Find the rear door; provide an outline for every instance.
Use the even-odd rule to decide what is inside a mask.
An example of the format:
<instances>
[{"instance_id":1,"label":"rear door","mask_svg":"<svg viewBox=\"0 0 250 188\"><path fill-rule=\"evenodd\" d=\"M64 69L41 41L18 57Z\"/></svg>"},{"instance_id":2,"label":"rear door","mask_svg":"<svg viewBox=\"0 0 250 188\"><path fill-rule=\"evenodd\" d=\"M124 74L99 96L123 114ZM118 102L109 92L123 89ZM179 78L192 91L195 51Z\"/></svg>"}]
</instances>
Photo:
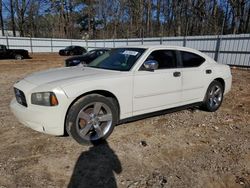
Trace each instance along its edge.
<instances>
[{"instance_id":1,"label":"rear door","mask_svg":"<svg viewBox=\"0 0 250 188\"><path fill-rule=\"evenodd\" d=\"M183 104L188 104L196 102L201 102L203 99L205 94L204 93L204 79L206 79L206 75L205 66L204 68L203 64L205 61L205 59L199 55L191 52L185 51L179 51L179 56L181 63L182 69L181 67L182 77L182 98Z\"/></svg>"},{"instance_id":2,"label":"rear door","mask_svg":"<svg viewBox=\"0 0 250 188\"><path fill-rule=\"evenodd\" d=\"M173 107L178 106L181 102L182 77L181 73L181 69L177 67L177 58L175 50L155 50L148 56L147 60L154 60L158 62L159 66L157 70L153 71L146 71L143 66L135 73L134 80L133 106L133 115L138 115L148 113Z\"/></svg>"}]
</instances>

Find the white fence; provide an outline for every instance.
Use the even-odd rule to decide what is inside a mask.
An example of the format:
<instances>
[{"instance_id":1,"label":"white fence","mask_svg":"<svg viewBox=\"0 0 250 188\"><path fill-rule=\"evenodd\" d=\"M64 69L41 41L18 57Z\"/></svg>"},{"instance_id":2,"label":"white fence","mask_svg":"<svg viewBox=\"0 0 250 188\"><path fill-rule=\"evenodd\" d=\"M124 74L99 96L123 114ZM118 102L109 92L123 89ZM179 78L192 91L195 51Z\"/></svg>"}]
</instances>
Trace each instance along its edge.
<instances>
[{"instance_id":1,"label":"white fence","mask_svg":"<svg viewBox=\"0 0 250 188\"><path fill-rule=\"evenodd\" d=\"M67 46L72 45L77 45L85 47L89 49L106 47L107 48L111 48L130 45L140 45L144 44L149 45L167 45L184 46L197 49L207 54L218 61L219 63L239 66L243 66L250 67L250 34L242 34L240 35L233 35L211 36L199 36L177 37L146 38L122 39L95 40L86 40L64 39L35 38L15 37L0 37L0 44L4 44L11 48L15 49L20 48L27 49L30 53L37 52L57 52L61 49Z\"/></svg>"}]
</instances>

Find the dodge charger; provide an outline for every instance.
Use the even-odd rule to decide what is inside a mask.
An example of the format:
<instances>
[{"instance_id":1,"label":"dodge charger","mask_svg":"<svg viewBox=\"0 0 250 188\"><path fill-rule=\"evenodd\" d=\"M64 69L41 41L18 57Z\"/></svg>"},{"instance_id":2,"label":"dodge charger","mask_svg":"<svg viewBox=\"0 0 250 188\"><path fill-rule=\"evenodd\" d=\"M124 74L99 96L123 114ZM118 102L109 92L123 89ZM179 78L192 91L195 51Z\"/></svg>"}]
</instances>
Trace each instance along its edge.
<instances>
[{"instance_id":1,"label":"dodge charger","mask_svg":"<svg viewBox=\"0 0 250 188\"><path fill-rule=\"evenodd\" d=\"M63 135L67 133L73 137L78 143L98 143L108 138L117 124L148 116L157 113L161 113L174 108L193 106L197 106L204 110L211 112L215 111L221 106L224 94L228 93L231 88L232 78L229 66L217 63L213 59L197 50L183 47L167 46L141 46L116 48L99 57L86 66L68 67L58 68L40 72L34 73L15 83L14 88L15 97L10 104L13 113L21 123L37 131L54 135Z\"/></svg>"}]
</instances>

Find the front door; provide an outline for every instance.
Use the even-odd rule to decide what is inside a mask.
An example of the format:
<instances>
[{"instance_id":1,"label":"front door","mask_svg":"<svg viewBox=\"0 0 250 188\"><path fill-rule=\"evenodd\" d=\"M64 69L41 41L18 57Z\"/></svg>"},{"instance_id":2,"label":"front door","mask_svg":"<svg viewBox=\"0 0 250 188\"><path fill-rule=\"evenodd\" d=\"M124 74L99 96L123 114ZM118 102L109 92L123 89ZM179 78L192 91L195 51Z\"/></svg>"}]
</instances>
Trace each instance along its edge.
<instances>
[{"instance_id":1,"label":"front door","mask_svg":"<svg viewBox=\"0 0 250 188\"><path fill-rule=\"evenodd\" d=\"M158 69L151 71L146 71L143 66L135 73L134 78L133 106L133 116L152 112L174 107L178 106L181 102L182 82L182 76L181 69L177 68L177 63L176 52L173 50L156 50L151 53L148 57L146 61L149 60L153 60L157 61L159 65Z\"/></svg>"}]
</instances>

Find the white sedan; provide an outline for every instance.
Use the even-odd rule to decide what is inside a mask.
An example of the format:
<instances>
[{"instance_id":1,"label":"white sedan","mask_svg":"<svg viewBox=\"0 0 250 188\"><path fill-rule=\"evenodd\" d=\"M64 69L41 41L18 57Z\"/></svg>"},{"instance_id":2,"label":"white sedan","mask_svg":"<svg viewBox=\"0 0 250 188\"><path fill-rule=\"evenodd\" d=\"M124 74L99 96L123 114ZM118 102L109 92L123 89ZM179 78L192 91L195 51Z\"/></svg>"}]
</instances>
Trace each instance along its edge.
<instances>
[{"instance_id":1,"label":"white sedan","mask_svg":"<svg viewBox=\"0 0 250 188\"><path fill-rule=\"evenodd\" d=\"M232 78L229 66L216 63L212 58L196 50L182 47L158 46L138 46L134 47L128 47L118 48L106 53L95 60L87 66L83 66L53 69L46 71L35 73L14 84L15 97L11 103L11 109L14 114L21 123L37 131L55 135L62 135L66 132L74 138L78 143L93 143L102 141L108 137L112 132L116 124L154 114L157 112L161 113L168 109L186 106L200 106L204 110L212 112L217 110L222 103L223 97L231 88Z\"/></svg>"}]
</instances>

